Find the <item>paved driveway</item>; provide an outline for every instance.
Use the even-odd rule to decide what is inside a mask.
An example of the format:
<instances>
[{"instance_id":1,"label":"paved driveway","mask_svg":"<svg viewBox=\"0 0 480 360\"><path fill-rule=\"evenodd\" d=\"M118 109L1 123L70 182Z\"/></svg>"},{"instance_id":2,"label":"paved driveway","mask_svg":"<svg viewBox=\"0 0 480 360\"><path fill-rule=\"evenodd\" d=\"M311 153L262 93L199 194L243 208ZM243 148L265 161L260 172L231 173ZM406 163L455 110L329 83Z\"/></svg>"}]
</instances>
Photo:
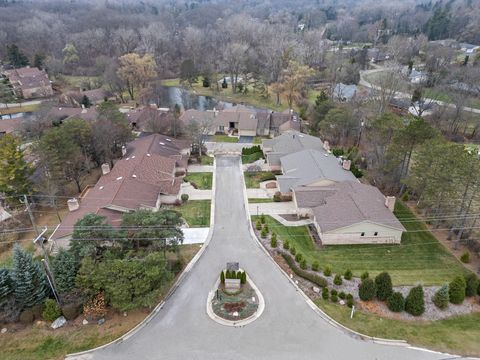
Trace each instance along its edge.
<instances>
[{"instance_id":1,"label":"paved driveway","mask_svg":"<svg viewBox=\"0 0 480 360\"><path fill-rule=\"evenodd\" d=\"M213 237L208 248L184 281L153 320L133 336L124 342L107 347L92 354L84 355L81 359L143 359L234 360L268 359L277 360L312 359L399 360L440 359L446 356L400 347L380 345L354 339L342 331L329 325L310 308L302 297L249 235L243 192L230 189L242 189L243 183L238 157L219 157L217 161L215 225ZM267 306L261 317L252 323L241 328L225 327L214 322L206 315L206 302L208 294L227 261L239 261L242 267L247 271L263 294Z\"/></svg>"}]
</instances>

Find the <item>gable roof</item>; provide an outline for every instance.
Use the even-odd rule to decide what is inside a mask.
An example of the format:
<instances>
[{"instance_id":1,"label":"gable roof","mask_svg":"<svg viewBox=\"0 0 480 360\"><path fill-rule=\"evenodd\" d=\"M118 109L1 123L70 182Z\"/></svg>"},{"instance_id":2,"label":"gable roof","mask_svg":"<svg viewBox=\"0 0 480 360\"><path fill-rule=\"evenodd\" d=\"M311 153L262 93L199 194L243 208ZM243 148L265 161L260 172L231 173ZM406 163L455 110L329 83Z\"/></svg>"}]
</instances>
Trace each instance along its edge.
<instances>
[{"instance_id":1,"label":"gable roof","mask_svg":"<svg viewBox=\"0 0 480 360\"><path fill-rule=\"evenodd\" d=\"M24 90L37 88L44 87L51 87L50 81L46 72L35 67L24 67L16 69L7 70L3 73L8 77L10 82L14 88L19 88L23 91Z\"/></svg>"},{"instance_id":2,"label":"gable roof","mask_svg":"<svg viewBox=\"0 0 480 360\"><path fill-rule=\"evenodd\" d=\"M334 98L336 98L342 100L349 100L353 98L356 95L357 87L356 85L348 85L341 83L337 83L334 88L333 93Z\"/></svg>"},{"instance_id":3,"label":"gable roof","mask_svg":"<svg viewBox=\"0 0 480 360\"><path fill-rule=\"evenodd\" d=\"M178 195L183 178L174 176L175 168L178 163L184 161L184 156L180 154L180 149L189 144L185 141L173 139L160 134L154 134L133 141L127 145L127 154L117 162L108 174L102 175L95 186L87 191L80 203L80 207L75 211L69 212L52 236L53 239L61 238L72 233L76 222L88 213L94 213L107 216L107 220L120 221L123 212L144 207L156 207L159 194Z\"/></svg>"},{"instance_id":4,"label":"gable roof","mask_svg":"<svg viewBox=\"0 0 480 360\"><path fill-rule=\"evenodd\" d=\"M354 181L347 181L334 184L327 187L315 187L311 188L305 187L297 188L294 190L298 208L302 208L308 207L312 209L316 221L323 232L327 232L342 228L367 221L379 224L388 227L404 231L406 230L401 223L385 205L385 197L375 186L367 185Z\"/></svg>"},{"instance_id":5,"label":"gable roof","mask_svg":"<svg viewBox=\"0 0 480 360\"><path fill-rule=\"evenodd\" d=\"M264 150L267 150L267 160L270 165L280 165L280 158L283 156L307 149L315 149L321 151L323 150L323 142L318 138L310 135L304 134L294 130L290 130L283 133L283 134L272 139L268 139L262 140L262 146Z\"/></svg>"},{"instance_id":6,"label":"gable roof","mask_svg":"<svg viewBox=\"0 0 480 360\"><path fill-rule=\"evenodd\" d=\"M350 171L344 170L339 162L339 159L323 150L307 149L281 157L280 160L283 171L283 175L277 176L279 187L281 192L289 192L295 187L307 185L320 180L330 180L335 182L346 181L356 181L355 177Z\"/></svg>"}]
</instances>

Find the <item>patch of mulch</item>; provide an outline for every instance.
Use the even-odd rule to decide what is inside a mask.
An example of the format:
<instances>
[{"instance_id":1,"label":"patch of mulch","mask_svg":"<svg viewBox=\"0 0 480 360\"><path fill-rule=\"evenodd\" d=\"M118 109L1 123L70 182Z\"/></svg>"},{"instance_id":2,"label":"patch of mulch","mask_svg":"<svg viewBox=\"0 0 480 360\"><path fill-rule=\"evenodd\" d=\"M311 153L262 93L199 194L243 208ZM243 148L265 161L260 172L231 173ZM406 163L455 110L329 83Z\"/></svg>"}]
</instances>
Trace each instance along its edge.
<instances>
[{"instance_id":1,"label":"patch of mulch","mask_svg":"<svg viewBox=\"0 0 480 360\"><path fill-rule=\"evenodd\" d=\"M245 306L245 302L241 301L239 302L235 302L227 303L223 304L223 308L229 313L238 312L242 311Z\"/></svg>"}]
</instances>

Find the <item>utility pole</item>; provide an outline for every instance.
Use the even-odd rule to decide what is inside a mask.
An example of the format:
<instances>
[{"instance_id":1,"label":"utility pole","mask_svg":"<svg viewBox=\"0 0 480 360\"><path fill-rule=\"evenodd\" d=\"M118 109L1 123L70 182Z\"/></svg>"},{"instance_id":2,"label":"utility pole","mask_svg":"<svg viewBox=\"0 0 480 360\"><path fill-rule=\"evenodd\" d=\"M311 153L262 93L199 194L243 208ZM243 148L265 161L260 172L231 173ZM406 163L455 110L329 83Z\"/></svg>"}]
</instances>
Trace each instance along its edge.
<instances>
[{"instance_id":1,"label":"utility pole","mask_svg":"<svg viewBox=\"0 0 480 360\"><path fill-rule=\"evenodd\" d=\"M37 237L40 236L39 230L38 229L36 225L34 217L28 201L27 195L23 194L24 202L26 209L28 213L33 227L35 232L37 235Z\"/></svg>"},{"instance_id":2,"label":"utility pole","mask_svg":"<svg viewBox=\"0 0 480 360\"><path fill-rule=\"evenodd\" d=\"M43 252L44 257L42 260L43 265L44 265L46 276L55 298L57 303L60 305L60 300L56 287L53 273L51 270L49 261L49 257L44 245L45 239L44 235L47 231L47 227L45 227L41 233L32 241L36 245L40 244L41 247Z\"/></svg>"}]
</instances>

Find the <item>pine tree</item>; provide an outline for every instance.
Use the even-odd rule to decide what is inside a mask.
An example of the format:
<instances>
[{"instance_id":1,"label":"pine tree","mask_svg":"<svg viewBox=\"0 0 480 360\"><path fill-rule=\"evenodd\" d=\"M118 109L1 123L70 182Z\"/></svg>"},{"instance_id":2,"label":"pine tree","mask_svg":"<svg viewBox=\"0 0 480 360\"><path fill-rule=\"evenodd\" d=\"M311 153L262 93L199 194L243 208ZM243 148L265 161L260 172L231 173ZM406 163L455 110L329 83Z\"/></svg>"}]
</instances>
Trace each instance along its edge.
<instances>
[{"instance_id":1,"label":"pine tree","mask_svg":"<svg viewBox=\"0 0 480 360\"><path fill-rule=\"evenodd\" d=\"M75 279L77 274L78 268L78 264L75 259L75 256L71 252L61 249L58 255L53 259L52 264L52 270L55 276L56 285L59 292L62 293L68 292L74 288L75 284Z\"/></svg>"},{"instance_id":2,"label":"pine tree","mask_svg":"<svg viewBox=\"0 0 480 360\"><path fill-rule=\"evenodd\" d=\"M405 310L410 314L414 316L419 316L423 314L425 310L424 294L423 287L420 285L412 288L409 293L405 300Z\"/></svg>"},{"instance_id":3,"label":"pine tree","mask_svg":"<svg viewBox=\"0 0 480 360\"><path fill-rule=\"evenodd\" d=\"M0 268L0 308L6 302L13 291L12 282L9 270L6 268Z\"/></svg>"},{"instance_id":4,"label":"pine tree","mask_svg":"<svg viewBox=\"0 0 480 360\"><path fill-rule=\"evenodd\" d=\"M21 309L28 308L43 302L47 295L48 291L47 279L38 262L33 259L31 254L22 249L19 245L15 245L13 253L13 259L12 278L14 286L14 293L16 301Z\"/></svg>"},{"instance_id":5,"label":"pine tree","mask_svg":"<svg viewBox=\"0 0 480 360\"><path fill-rule=\"evenodd\" d=\"M392 281L390 276L387 272L383 272L376 276L375 281L377 289L377 298L382 301L384 301L388 299L393 292L392 283Z\"/></svg>"},{"instance_id":6,"label":"pine tree","mask_svg":"<svg viewBox=\"0 0 480 360\"><path fill-rule=\"evenodd\" d=\"M449 301L449 285L445 284L436 292L432 298L432 302L440 309L445 309L448 307Z\"/></svg>"}]
</instances>

